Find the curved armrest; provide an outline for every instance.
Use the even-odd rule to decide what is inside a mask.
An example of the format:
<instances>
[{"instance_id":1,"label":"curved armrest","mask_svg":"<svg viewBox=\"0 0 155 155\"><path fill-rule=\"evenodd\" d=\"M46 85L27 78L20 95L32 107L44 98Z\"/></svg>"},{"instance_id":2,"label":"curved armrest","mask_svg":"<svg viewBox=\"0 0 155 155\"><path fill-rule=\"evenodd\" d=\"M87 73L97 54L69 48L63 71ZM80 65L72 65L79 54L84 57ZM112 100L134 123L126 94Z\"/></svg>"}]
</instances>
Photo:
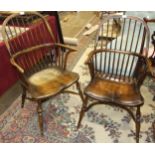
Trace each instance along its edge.
<instances>
[{"instance_id":1,"label":"curved armrest","mask_svg":"<svg viewBox=\"0 0 155 155\"><path fill-rule=\"evenodd\" d=\"M89 64L92 57L96 51L97 50L92 50L88 55L87 60L86 58L85 64L88 65Z\"/></svg>"},{"instance_id":2,"label":"curved armrest","mask_svg":"<svg viewBox=\"0 0 155 155\"><path fill-rule=\"evenodd\" d=\"M24 69L17 64L14 59L15 58L11 58L10 60L11 64L17 68L19 72L23 74L24 73Z\"/></svg>"},{"instance_id":3,"label":"curved armrest","mask_svg":"<svg viewBox=\"0 0 155 155\"><path fill-rule=\"evenodd\" d=\"M56 46L64 48L70 50L67 52L76 52L77 50L73 48L70 47L70 46L63 44L59 43L55 43Z\"/></svg>"}]
</instances>

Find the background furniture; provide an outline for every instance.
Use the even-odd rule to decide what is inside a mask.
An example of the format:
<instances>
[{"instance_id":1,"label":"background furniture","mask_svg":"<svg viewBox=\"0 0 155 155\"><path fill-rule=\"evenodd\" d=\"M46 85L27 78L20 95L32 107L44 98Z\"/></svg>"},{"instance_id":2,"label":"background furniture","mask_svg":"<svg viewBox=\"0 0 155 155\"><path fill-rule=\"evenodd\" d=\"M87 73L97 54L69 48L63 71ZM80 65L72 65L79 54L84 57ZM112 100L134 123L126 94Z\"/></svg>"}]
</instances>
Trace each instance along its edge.
<instances>
[{"instance_id":1,"label":"background furniture","mask_svg":"<svg viewBox=\"0 0 155 155\"><path fill-rule=\"evenodd\" d=\"M151 57L149 57L151 67L150 65L149 75L153 78L153 79L155 83L155 27L154 30L151 36L151 42L153 46L153 50L152 48L153 51ZM144 18L144 21L149 25L151 23L155 24L155 19L152 19ZM150 87L152 93L153 93L154 96L153 99L155 102L155 88L151 86L150 85L151 89ZM152 125L154 137L155 140L155 122L153 122Z\"/></svg>"},{"instance_id":2,"label":"background furniture","mask_svg":"<svg viewBox=\"0 0 155 155\"><path fill-rule=\"evenodd\" d=\"M76 94L79 94L83 102L83 98L78 81L80 76L76 73L71 72L67 70L67 59L70 52L74 52L75 50L63 44L59 43L59 37L53 34L53 32L45 17L39 13L35 12L26 12L24 13L19 13L13 14L9 16L4 20L2 29L2 33L4 41L11 57L10 61L13 66L17 69L23 90L22 97L22 108L24 105L25 99L28 99L34 101L38 104L38 109L37 107L39 125L42 136L43 134L43 116L42 111L43 113L42 106L43 102L50 98L55 96L60 93L65 92ZM65 90L69 87L75 83L78 90L78 93ZM27 19L24 19L26 15ZM35 15L35 20L33 19Z\"/></svg>"},{"instance_id":3,"label":"background furniture","mask_svg":"<svg viewBox=\"0 0 155 155\"><path fill-rule=\"evenodd\" d=\"M151 48L152 51L151 52L152 54L149 58L150 63L151 67L150 65L151 69L149 71L149 76L151 76L154 80L155 78L155 27L154 30L151 35L151 43L153 46L152 50ZM144 18L144 21L149 25L150 24L154 24L155 26L155 19ZM155 91L154 89L152 89L153 95L154 93L155 94ZM153 101L154 100L155 102L155 95L154 94Z\"/></svg>"},{"instance_id":4,"label":"background furniture","mask_svg":"<svg viewBox=\"0 0 155 155\"><path fill-rule=\"evenodd\" d=\"M91 77L91 81L85 89L84 92L86 96L85 101L81 109L78 125L78 129L85 112L93 106L97 104L108 104L114 106L118 106L126 110L130 114L134 121L136 126L136 142L139 142L140 122L141 116L140 107L144 104L144 100L140 92L140 88L143 81L146 75L147 70L146 55L142 54L145 47L146 52L148 52L150 35L149 29L146 23L141 19L137 17L125 16L109 15L101 19L99 28L97 34L96 40L94 44L94 49L90 54L86 63L89 67ZM88 98L94 101L95 102L88 102ZM136 114L132 111L134 107L136 110Z\"/></svg>"}]
</instances>

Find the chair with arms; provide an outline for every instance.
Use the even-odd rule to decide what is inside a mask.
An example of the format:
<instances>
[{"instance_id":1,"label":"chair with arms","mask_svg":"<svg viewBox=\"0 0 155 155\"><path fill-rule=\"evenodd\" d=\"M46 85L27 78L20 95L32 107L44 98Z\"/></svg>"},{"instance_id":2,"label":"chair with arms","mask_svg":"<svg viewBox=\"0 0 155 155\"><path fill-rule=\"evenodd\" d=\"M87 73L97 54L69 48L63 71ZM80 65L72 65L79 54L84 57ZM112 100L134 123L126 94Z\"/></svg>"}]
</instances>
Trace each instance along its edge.
<instances>
[{"instance_id":1,"label":"chair with arms","mask_svg":"<svg viewBox=\"0 0 155 155\"><path fill-rule=\"evenodd\" d=\"M54 34L47 20L44 16L37 12L25 12L23 13L19 13L13 14L7 17L4 22L2 28L2 33L4 41L8 50L10 54L11 60L10 58L11 63L18 71L21 83L23 89L22 98L22 108L24 105L25 98L36 102L38 105L37 112L38 110L38 120L41 133L43 136L43 128L42 103L48 99L57 95L63 92L67 92L67 88L74 84L76 84L79 93L73 92L68 90L68 93L79 94L83 101L83 97L80 88L79 81L78 83L79 75L67 70L67 58L69 53L75 51L75 50L65 45L59 43L59 38L56 37L56 33Z\"/></svg>"},{"instance_id":2,"label":"chair with arms","mask_svg":"<svg viewBox=\"0 0 155 155\"><path fill-rule=\"evenodd\" d=\"M93 106L97 104L108 104L114 106L118 106L126 110L130 114L134 121L136 125L136 142L139 142L140 124L141 115L140 108L144 103L144 100L140 92L140 88L144 79L146 75L147 67L147 53L149 45L149 37L150 33L147 24L141 19L137 17L114 15L106 16L101 20L96 39L94 49L90 54L86 62L88 66L90 71L91 79L88 85L84 91L85 97L85 101L82 106L78 123L78 128L80 127L81 121L83 117L85 112ZM110 27L111 23L116 23L117 20L117 25L119 24L120 28L120 32L116 36L115 27ZM88 104L88 99L93 99L94 102L89 102ZM136 114L131 110L136 107ZM144 56L143 51L145 47L146 54ZM111 41L109 41L109 37L114 39Z\"/></svg>"}]
</instances>

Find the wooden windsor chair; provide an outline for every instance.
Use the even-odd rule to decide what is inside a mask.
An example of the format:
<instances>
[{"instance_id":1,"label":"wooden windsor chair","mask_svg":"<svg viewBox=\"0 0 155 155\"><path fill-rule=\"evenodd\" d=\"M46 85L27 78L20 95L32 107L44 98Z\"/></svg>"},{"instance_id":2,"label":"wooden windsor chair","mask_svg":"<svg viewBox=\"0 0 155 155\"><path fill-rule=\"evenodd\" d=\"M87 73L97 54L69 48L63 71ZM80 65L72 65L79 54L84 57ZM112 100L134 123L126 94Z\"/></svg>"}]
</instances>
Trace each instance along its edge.
<instances>
[{"instance_id":1,"label":"wooden windsor chair","mask_svg":"<svg viewBox=\"0 0 155 155\"><path fill-rule=\"evenodd\" d=\"M101 19L94 46L94 50L90 53L86 62L89 68L91 79L88 85L84 91L85 97L85 101L82 106L78 123L78 128L80 127L82 119L86 111L97 104L108 104L112 106L118 106L126 110L130 114L134 121L136 126L136 133L135 131L136 142L139 142L140 124L141 116L140 107L144 104L144 100L141 94L140 89L147 72L147 54L149 46L149 42L150 34L149 29L146 23L141 19L137 17L129 16L112 15L108 15ZM119 24L120 32L116 33L115 27L109 25L113 24L111 23ZM145 47L146 54L144 56L143 51ZM131 110L136 109L136 114Z\"/></svg>"},{"instance_id":2,"label":"wooden windsor chair","mask_svg":"<svg viewBox=\"0 0 155 155\"><path fill-rule=\"evenodd\" d=\"M59 39L56 32L54 33L51 27L48 22L48 19L44 17L44 16L37 12L26 12L22 13L16 13L11 15L7 17L3 23L2 30L2 34L7 48L10 54L10 61L12 65L16 68L19 74L20 82L23 90L22 97L22 107L24 107L25 98L34 101L38 104L37 110L38 114L38 119L41 135L43 135L43 114L42 105L44 101L61 93L66 92L75 94L79 94L83 101L83 98L78 80L79 80L79 75L76 73L67 70L67 62L68 56L71 52L75 52L75 50L68 46L63 44L59 44ZM65 90L73 85L74 83L77 88L78 92L79 93Z\"/></svg>"}]
</instances>

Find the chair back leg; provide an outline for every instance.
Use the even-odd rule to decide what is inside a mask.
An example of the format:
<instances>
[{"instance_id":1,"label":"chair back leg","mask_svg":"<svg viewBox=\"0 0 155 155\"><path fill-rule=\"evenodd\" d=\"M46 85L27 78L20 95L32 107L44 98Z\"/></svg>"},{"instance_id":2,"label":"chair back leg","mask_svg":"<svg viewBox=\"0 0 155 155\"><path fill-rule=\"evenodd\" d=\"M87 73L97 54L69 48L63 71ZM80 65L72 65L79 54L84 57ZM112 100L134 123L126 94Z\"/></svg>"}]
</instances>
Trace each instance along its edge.
<instances>
[{"instance_id":1,"label":"chair back leg","mask_svg":"<svg viewBox=\"0 0 155 155\"><path fill-rule=\"evenodd\" d=\"M40 130L41 135L43 136L44 135L43 130L43 115L42 111L43 113L42 106L42 102L38 101L38 105L37 109L38 115L38 122Z\"/></svg>"},{"instance_id":2,"label":"chair back leg","mask_svg":"<svg viewBox=\"0 0 155 155\"><path fill-rule=\"evenodd\" d=\"M22 94L22 99L21 108L25 107L24 106L25 101L26 97L26 89L22 86L23 91Z\"/></svg>"},{"instance_id":3,"label":"chair back leg","mask_svg":"<svg viewBox=\"0 0 155 155\"><path fill-rule=\"evenodd\" d=\"M140 106L138 106L136 112L136 117L135 121L136 125L136 143L139 143L139 139L140 127L141 114L140 110Z\"/></svg>"},{"instance_id":4,"label":"chair back leg","mask_svg":"<svg viewBox=\"0 0 155 155\"><path fill-rule=\"evenodd\" d=\"M77 128L78 130L81 124L81 122L83 118L84 114L87 110L88 97L86 95L86 97L82 105L81 111L80 114L78 123Z\"/></svg>"}]
</instances>

